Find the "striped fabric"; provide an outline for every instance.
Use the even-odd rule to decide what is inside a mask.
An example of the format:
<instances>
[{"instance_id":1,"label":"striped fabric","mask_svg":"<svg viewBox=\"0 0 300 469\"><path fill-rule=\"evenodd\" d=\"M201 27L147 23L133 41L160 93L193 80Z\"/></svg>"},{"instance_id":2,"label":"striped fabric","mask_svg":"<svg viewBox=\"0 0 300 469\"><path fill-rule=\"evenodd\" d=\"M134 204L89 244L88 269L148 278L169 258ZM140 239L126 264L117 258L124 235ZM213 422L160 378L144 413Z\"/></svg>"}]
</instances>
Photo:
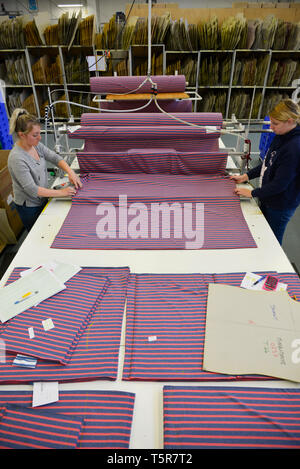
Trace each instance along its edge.
<instances>
[{"instance_id":1,"label":"striped fabric","mask_svg":"<svg viewBox=\"0 0 300 469\"><path fill-rule=\"evenodd\" d=\"M245 273L207 274L196 274L131 274L128 287L126 317L126 343L123 376L123 380L174 381L226 381L248 379L270 379L265 376L245 375L241 376L225 375L204 371L202 367L203 361L207 296L209 283L220 283L240 286ZM300 297L300 280L296 274L280 273L275 276L288 285L288 293L292 296Z\"/></svg>"},{"instance_id":2,"label":"striped fabric","mask_svg":"<svg viewBox=\"0 0 300 469\"><path fill-rule=\"evenodd\" d=\"M195 176L150 174L90 174L83 178L83 188L79 190L73 199L71 208L51 247L68 249L216 249L257 247L242 214L239 198L234 194L234 184L230 179L215 175L200 175ZM128 213L126 231L124 235L124 228L119 222L125 207L119 207L119 195L125 194L127 209L137 207L143 219L143 226L138 233L131 234L130 226L134 224L137 213ZM100 230L101 216L96 214L100 204L109 204L116 221L113 231ZM204 222L199 222L198 236L204 235L203 243L194 243L196 234L187 232L183 226L190 219L192 225L196 221L197 211L204 208ZM166 233L162 231L163 221L152 218L154 210L168 208L170 231Z\"/></svg>"},{"instance_id":3,"label":"striped fabric","mask_svg":"<svg viewBox=\"0 0 300 469\"><path fill-rule=\"evenodd\" d=\"M47 411L42 411L12 404L6 404L2 412L2 418L0 422L0 449L75 449L78 445L79 440L82 429L83 417L74 417Z\"/></svg>"},{"instance_id":4,"label":"striped fabric","mask_svg":"<svg viewBox=\"0 0 300 469\"><path fill-rule=\"evenodd\" d=\"M78 444L78 449L128 449L129 445L133 414L135 395L131 393L116 391L64 391L60 390L58 402L39 407L33 409L38 413L43 412L55 415L66 416L68 420L83 419L83 423ZM16 405L26 407L31 407L32 396L32 392L26 391L0 391L0 418L1 416L1 408L11 405ZM29 427L30 424L27 418L23 422L26 432L34 432ZM40 440L38 435L35 442L39 444Z\"/></svg>"},{"instance_id":5,"label":"striped fabric","mask_svg":"<svg viewBox=\"0 0 300 469\"><path fill-rule=\"evenodd\" d=\"M187 387L165 386L164 391L164 449L176 448L207 449L300 449L300 389L291 389L252 387Z\"/></svg>"},{"instance_id":6,"label":"striped fabric","mask_svg":"<svg viewBox=\"0 0 300 469\"><path fill-rule=\"evenodd\" d=\"M125 94L130 93L136 90L137 93L147 93L151 92L152 85L148 79L137 91L137 89L147 78L147 76L110 76L108 77L90 77L90 89L92 93L99 94L119 94L117 93ZM160 93L184 92L186 87L186 80L184 75L157 75L150 77L152 81L157 84L157 91Z\"/></svg>"},{"instance_id":7,"label":"striped fabric","mask_svg":"<svg viewBox=\"0 0 300 469\"><path fill-rule=\"evenodd\" d=\"M109 126L126 127L165 126L181 126L185 124L177 120L178 119L201 126L210 126L217 127L219 130L222 126L223 118L221 113L203 113L197 112L176 114L176 119L165 114L156 112L152 114L138 113L132 115L128 113L116 113L112 114L108 113L102 113L98 114L92 113L83 113L80 120L81 126Z\"/></svg>"},{"instance_id":8,"label":"striped fabric","mask_svg":"<svg viewBox=\"0 0 300 469\"><path fill-rule=\"evenodd\" d=\"M81 174L96 173L106 173L133 174L137 173L154 174L172 174L193 175L202 173L211 174L224 174L227 162L227 153L223 152L177 152L176 150L160 149L134 149L123 152L78 152L77 157Z\"/></svg>"},{"instance_id":9,"label":"striped fabric","mask_svg":"<svg viewBox=\"0 0 300 469\"><path fill-rule=\"evenodd\" d=\"M158 112L158 108L153 100L150 104L148 100L116 100L112 102L100 102L101 109L113 110L114 115L114 110L129 111L131 115L141 111L135 111L135 109L139 109L143 107L142 111L145 113L153 113ZM188 99L176 100L165 100L159 99L159 106L166 112L170 113L193 112L193 101ZM106 115L109 112L103 111Z\"/></svg>"},{"instance_id":10,"label":"striped fabric","mask_svg":"<svg viewBox=\"0 0 300 469\"><path fill-rule=\"evenodd\" d=\"M215 131L211 131L182 124L181 126L168 125L160 126L109 126L89 126L85 125L74 131L67 134L71 138L85 140L84 152L107 151L124 151L139 148L145 148L174 149L178 151L215 151L219 150L218 141L221 132Z\"/></svg>"},{"instance_id":11,"label":"striped fabric","mask_svg":"<svg viewBox=\"0 0 300 469\"><path fill-rule=\"evenodd\" d=\"M115 380L117 378L118 368L119 351L129 269L125 268L84 268L79 272L89 275L100 275L108 278L109 282L107 289L88 326L83 333L67 364L63 365L51 361L39 360L35 369L20 368L12 365L15 355L7 350L5 364L0 359L0 384L26 383L34 381L57 381L62 382L83 381L99 379ZM16 280L24 268L18 268L13 271L9 278L8 283ZM51 329L50 334L55 330Z\"/></svg>"},{"instance_id":12,"label":"striped fabric","mask_svg":"<svg viewBox=\"0 0 300 469\"><path fill-rule=\"evenodd\" d=\"M47 299L36 306L32 307L0 326L0 337L4 342L7 351L33 356L40 359L52 361L64 365L68 363L81 337L93 318L94 313L99 307L108 285L108 278L79 272L65 283L66 289ZM50 318L55 326L50 330L45 330L42 323ZM34 338L29 337L28 330L31 326L34 330Z\"/></svg>"}]
</instances>

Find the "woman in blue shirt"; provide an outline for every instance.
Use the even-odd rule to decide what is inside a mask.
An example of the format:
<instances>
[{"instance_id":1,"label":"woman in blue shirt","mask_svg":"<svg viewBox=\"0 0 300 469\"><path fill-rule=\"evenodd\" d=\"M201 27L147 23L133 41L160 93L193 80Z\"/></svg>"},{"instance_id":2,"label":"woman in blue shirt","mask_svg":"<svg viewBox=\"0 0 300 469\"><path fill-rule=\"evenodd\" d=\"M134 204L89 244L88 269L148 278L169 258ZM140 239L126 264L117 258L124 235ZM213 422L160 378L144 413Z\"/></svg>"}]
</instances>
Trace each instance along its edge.
<instances>
[{"instance_id":1,"label":"woman in blue shirt","mask_svg":"<svg viewBox=\"0 0 300 469\"><path fill-rule=\"evenodd\" d=\"M234 176L230 177L238 184L243 183L255 178L259 177L259 187L255 189L248 189L241 186L235 189L236 194L246 197L257 197L260 202L260 207L264 215L280 244L281 244L286 226L300 203L300 106L290 99L285 99L275 106L269 114L270 120L270 127L275 134L263 162L243 175Z\"/></svg>"}]
</instances>

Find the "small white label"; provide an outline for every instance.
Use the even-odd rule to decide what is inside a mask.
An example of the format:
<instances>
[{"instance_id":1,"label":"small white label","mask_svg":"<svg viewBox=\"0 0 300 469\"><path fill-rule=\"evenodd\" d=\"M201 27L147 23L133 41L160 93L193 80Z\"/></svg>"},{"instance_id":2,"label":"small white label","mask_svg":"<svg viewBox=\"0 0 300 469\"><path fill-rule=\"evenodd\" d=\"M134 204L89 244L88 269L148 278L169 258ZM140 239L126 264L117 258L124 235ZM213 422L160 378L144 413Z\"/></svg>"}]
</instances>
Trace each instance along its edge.
<instances>
[{"instance_id":1,"label":"small white label","mask_svg":"<svg viewBox=\"0 0 300 469\"><path fill-rule=\"evenodd\" d=\"M13 202L13 198L12 194L8 194L10 195L7 197L7 204L9 205Z\"/></svg>"},{"instance_id":2,"label":"small white label","mask_svg":"<svg viewBox=\"0 0 300 469\"><path fill-rule=\"evenodd\" d=\"M34 330L34 328L33 327L29 327L28 330L29 338L32 339L35 337Z\"/></svg>"},{"instance_id":3,"label":"small white label","mask_svg":"<svg viewBox=\"0 0 300 469\"><path fill-rule=\"evenodd\" d=\"M58 382L33 382L33 388L32 407L34 407L48 404L54 402L58 402L59 398Z\"/></svg>"},{"instance_id":4,"label":"small white label","mask_svg":"<svg viewBox=\"0 0 300 469\"><path fill-rule=\"evenodd\" d=\"M42 322L43 327L45 331L47 331L53 329L55 327L51 318L49 318L43 321Z\"/></svg>"},{"instance_id":5,"label":"small white label","mask_svg":"<svg viewBox=\"0 0 300 469\"><path fill-rule=\"evenodd\" d=\"M148 339L149 342L152 342L157 340L157 336L149 336Z\"/></svg>"}]
</instances>

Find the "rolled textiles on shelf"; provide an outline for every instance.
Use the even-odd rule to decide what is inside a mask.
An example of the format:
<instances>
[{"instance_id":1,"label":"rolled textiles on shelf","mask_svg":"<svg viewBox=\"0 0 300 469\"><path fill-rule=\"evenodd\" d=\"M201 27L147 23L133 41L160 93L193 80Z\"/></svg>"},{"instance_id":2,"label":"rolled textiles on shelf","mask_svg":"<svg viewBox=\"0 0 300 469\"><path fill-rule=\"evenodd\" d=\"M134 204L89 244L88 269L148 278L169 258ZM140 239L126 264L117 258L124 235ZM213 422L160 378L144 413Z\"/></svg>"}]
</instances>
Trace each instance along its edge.
<instances>
[{"instance_id":1,"label":"rolled textiles on shelf","mask_svg":"<svg viewBox=\"0 0 300 469\"><path fill-rule=\"evenodd\" d=\"M91 92L98 94L105 94L109 93L116 94L122 94L131 93L135 91L141 93L147 93L151 92L152 84L147 78L147 76L115 76L111 77L90 77L90 86ZM184 92L186 87L186 80L184 75L159 75L150 77L152 81L157 84L157 92L160 93Z\"/></svg>"}]
</instances>

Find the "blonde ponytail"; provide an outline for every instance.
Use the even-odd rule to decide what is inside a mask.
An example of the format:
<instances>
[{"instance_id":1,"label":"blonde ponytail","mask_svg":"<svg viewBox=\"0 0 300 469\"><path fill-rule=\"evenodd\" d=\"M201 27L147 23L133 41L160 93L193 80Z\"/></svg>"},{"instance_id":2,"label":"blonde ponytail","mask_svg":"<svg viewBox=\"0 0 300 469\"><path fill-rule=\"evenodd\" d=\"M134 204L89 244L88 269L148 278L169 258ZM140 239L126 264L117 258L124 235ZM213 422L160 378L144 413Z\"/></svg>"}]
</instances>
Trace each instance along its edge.
<instances>
[{"instance_id":1,"label":"blonde ponytail","mask_svg":"<svg viewBox=\"0 0 300 469\"><path fill-rule=\"evenodd\" d=\"M269 116L277 120L282 122L286 122L289 119L294 119L296 123L300 124L300 108L298 104L297 103L290 99L285 99L281 101L270 111Z\"/></svg>"},{"instance_id":2,"label":"blonde ponytail","mask_svg":"<svg viewBox=\"0 0 300 469\"><path fill-rule=\"evenodd\" d=\"M26 109L18 108L16 108L13 112L10 119L9 124L9 133L11 134L20 132L27 133L32 129L33 125L40 125L40 124L37 118L29 113Z\"/></svg>"}]
</instances>

